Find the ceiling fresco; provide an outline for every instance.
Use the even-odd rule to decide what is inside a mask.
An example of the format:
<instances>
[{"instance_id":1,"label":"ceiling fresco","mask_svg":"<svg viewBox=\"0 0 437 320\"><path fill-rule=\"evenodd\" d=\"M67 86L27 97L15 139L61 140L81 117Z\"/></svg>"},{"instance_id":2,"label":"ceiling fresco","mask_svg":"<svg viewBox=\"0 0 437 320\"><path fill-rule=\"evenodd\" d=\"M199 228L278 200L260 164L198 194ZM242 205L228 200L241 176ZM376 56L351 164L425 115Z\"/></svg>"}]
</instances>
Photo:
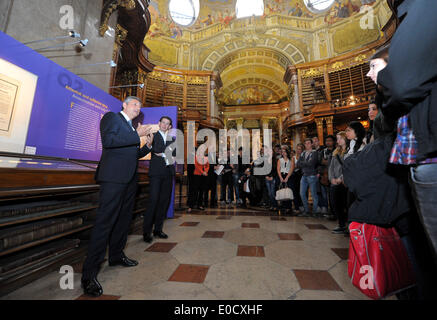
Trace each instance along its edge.
<instances>
[{"instance_id":1,"label":"ceiling fresco","mask_svg":"<svg viewBox=\"0 0 437 320\"><path fill-rule=\"evenodd\" d=\"M157 65L179 69L215 71L220 74L224 86L216 96L219 102L225 105L233 105L277 102L287 98L287 85L282 81L287 66L334 57L378 40L381 36L380 28L389 18L391 13L384 0L335 0L332 6L323 13L317 14L309 11L302 0L264 0L264 12L263 16L237 19L235 13L235 0L201 0L199 15L195 22L189 27L182 27L173 21L168 11L168 0L152 0L149 7L152 23L143 43L151 50L149 55L150 61ZM371 29L362 29L360 23L367 13L371 12L375 26Z\"/></svg>"}]
</instances>

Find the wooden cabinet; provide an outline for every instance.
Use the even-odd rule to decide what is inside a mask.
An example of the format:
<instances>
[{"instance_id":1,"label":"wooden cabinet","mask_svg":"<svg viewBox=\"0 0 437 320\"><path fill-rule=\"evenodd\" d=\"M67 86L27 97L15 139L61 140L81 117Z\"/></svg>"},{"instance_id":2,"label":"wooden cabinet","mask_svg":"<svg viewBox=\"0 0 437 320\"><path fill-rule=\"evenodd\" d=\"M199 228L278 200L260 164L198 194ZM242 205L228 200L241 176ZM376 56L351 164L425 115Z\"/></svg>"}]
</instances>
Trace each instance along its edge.
<instances>
[{"instance_id":1,"label":"wooden cabinet","mask_svg":"<svg viewBox=\"0 0 437 320\"><path fill-rule=\"evenodd\" d=\"M96 163L71 161L63 159L17 155L0 154L0 297L48 273L59 269L63 265L72 265L79 272L86 253L89 236L94 223L98 201L99 185L95 184L94 178ZM148 181L145 168L141 168L139 185L132 227L133 231L142 227L142 215L146 209Z\"/></svg>"}]
</instances>

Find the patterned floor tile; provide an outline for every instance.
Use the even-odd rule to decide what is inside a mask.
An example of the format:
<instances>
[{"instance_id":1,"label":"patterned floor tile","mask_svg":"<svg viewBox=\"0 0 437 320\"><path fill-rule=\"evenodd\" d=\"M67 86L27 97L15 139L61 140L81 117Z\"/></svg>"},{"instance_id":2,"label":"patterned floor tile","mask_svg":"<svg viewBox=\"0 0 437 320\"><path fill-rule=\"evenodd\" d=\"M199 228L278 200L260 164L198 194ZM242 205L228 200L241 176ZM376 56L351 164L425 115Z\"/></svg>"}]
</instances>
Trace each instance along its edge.
<instances>
[{"instance_id":1,"label":"patterned floor tile","mask_svg":"<svg viewBox=\"0 0 437 320\"><path fill-rule=\"evenodd\" d=\"M178 243L166 242L157 242L155 243L154 243L145 250L145 251L154 252L162 252L166 253L171 251L177 244Z\"/></svg>"},{"instance_id":2,"label":"patterned floor tile","mask_svg":"<svg viewBox=\"0 0 437 320\"><path fill-rule=\"evenodd\" d=\"M327 229L324 225L320 224L305 224L306 227L311 230L327 230Z\"/></svg>"},{"instance_id":3,"label":"patterned floor tile","mask_svg":"<svg viewBox=\"0 0 437 320\"><path fill-rule=\"evenodd\" d=\"M180 224L180 226L193 227L199 225L199 222L182 222L184 223Z\"/></svg>"},{"instance_id":4,"label":"patterned floor tile","mask_svg":"<svg viewBox=\"0 0 437 320\"><path fill-rule=\"evenodd\" d=\"M335 253L343 260L347 260L348 258L349 252L349 248L331 248L331 250Z\"/></svg>"},{"instance_id":5,"label":"patterned floor tile","mask_svg":"<svg viewBox=\"0 0 437 320\"><path fill-rule=\"evenodd\" d=\"M265 257L264 249L263 246L247 246L239 245L238 248L237 256L256 257Z\"/></svg>"},{"instance_id":6,"label":"patterned floor tile","mask_svg":"<svg viewBox=\"0 0 437 320\"><path fill-rule=\"evenodd\" d=\"M198 283L203 283L208 272L210 266L193 265L181 264L175 271L167 281L187 282Z\"/></svg>"},{"instance_id":7,"label":"patterned floor tile","mask_svg":"<svg viewBox=\"0 0 437 320\"><path fill-rule=\"evenodd\" d=\"M282 240L303 240L300 236L299 234L295 233L278 233L279 239Z\"/></svg>"},{"instance_id":8,"label":"patterned floor tile","mask_svg":"<svg viewBox=\"0 0 437 320\"><path fill-rule=\"evenodd\" d=\"M270 220L275 221L286 221L288 220L284 217L270 217Z\"/></svg>"},{"instance_id":9,"label":"patterned floor tile","mask_svg":"<svg viewBox=\"0 0 437 320\"><path fill-rule=\"evenodd\" d=\"M307 290L324 290L341 291L341 289L337 283L334 279L329 273L328 271L318 270L293 270L297 278L302 289Z\"/></svg>"},{"instance_id":10,"label":"patterned floor tile","mask_svg":"<svg viewBox=\"0 0 437 320\"><path fill-rule=\"evenodd\" d=\"M203 238L223 238L224 234L224 232L222 231L205 231L205 232L202 237Z\"/></svg>"},{"instance_id":11,"label":"patterned floor tile","mask_svg":"<svg viewBox=\"0 0 437 320\"><path fill-rule=\"evenodd\" d=\"M218 220L229 220L233 217L229 215L221 215L216 218Z\"/></svg>"},{"instance_id":12,"label":"patterned floor tile","mask_svg":"<svg viewBox=\"0 0 437 320\"><path fill-rule=\"evenodd\" d=\"M244 228L260 228L260 227L259 223L242 223L241 227Z\"/></svg>"}]
</instances>

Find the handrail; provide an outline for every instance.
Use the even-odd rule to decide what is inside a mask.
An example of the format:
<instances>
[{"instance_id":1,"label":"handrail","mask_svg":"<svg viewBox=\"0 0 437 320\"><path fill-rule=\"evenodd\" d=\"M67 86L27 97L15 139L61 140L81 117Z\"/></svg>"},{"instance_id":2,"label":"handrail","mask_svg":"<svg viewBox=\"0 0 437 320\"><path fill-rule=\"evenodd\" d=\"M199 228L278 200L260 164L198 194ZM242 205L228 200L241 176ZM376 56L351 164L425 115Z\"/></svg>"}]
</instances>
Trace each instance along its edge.
<instances>
[{"instance_id":1,"label":"handrail","mask_svg":"<svg viewBox=\"0 0 437 320\"><path fill-rule=\"evenodd\" d=\"M181 110L182 112L183 113L187 111L198 113L200 117L205 118L206 121L211 123L212 125L213 123L212 119L217 121L224 127L225 125L222 119L218 118L220 117L211 116L201 111L194 108L185 108ZM186 118L188 116L184 115L182 115ZM199 120L202 121L202 119ZM190 119L185 119L188 120Z\"/></svg>"}]
</instances>

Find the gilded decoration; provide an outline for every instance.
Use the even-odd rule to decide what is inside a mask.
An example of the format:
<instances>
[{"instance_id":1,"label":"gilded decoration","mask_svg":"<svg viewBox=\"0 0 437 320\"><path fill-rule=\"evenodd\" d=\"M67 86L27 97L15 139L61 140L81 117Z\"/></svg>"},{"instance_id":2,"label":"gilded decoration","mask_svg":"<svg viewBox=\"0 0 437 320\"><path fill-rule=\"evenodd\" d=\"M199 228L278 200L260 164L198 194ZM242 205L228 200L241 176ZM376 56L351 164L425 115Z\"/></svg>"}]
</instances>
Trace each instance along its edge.
<instances>
[{"instance_id":1,"label":"gilded decoration","mask_svg":"<svg viewBox=\"0 0 437 320\"><path fill-rule=\"evenodd\" d=\"M242 87L236 89L227 96L224 101L226 105L239 105L269 103L277 103L280 97L272 90L268 88L261 86L256 86L252 85L250 86Z\"/></svg>"},{"instance_id":2,"label":"gilded decoration","mask_svg":"<svg viewBox=\"0 0 437 320\"><path fill-rule=\"evenodd\" d=\"M120 46L122 46L122 44L126 38L128 34L128 31L125 29L119 24L117 24L116 29L116 33L115 31L116 36L115 39L116 43Z\"/></svg>"},{"instance_id":3,"label":"gilded decoration","mask_svg":"<svg viewBox=\"0 0 437 320\"><path fill-rule=\"evenodd\" d=\"M151 16L151 27L143 42L151 51L149 55L150 61L160 66L186 70L217 71L221 76L224 86L216 93L218 105L261 104L282 102L291 92L282 79L288 65L297 65L320 59L329 59L379 39L380 35L378 28L381 24L381 8L386 0L336 0L333 6L324 13L314 14L307 9L302 0L264 0L265 7L263 16L237 19L235 13L235 0L200 0L200 13L194 24L188 27L177 25L172 19L168 11L168 0L151 0L148 9ZM323 76L326 67L329 71L345 69L351 64L360 64L365 62L368 57L358 55L354 60L336 63L322 67L299 69L300 76L305 78ZM374 11L376 25L375 30L361 30L359 23L364 11L363 7ZM192 79L193 84L201 84L200 80Z\"/></svg>"},{"instance_id":4,"label":"gilded decoration","mask_svg":"<svg viewBox=\"0 0 437 320\"><path fill-rule=\"evenodd\" d=\"M102 38L108 29L108 23L109 19L113 12L117 10L119 6L120 7L123 7L129 10L135 9L136 7L136 1L134 0L108 0L104 3L104 7L102 11L101 21L99 29L99 34Z\"/></svg>"},{"instance_id":5,"label":"gilded decoration","mask_svg":"<svg viewBox=\"0 0 437 320\"><path fill-rule=\"evenodd\" d=\"M314 77L319 76L324 74L324 73L323 69L319 68L313 68L306 70L302 70L301 73L301 77L303 78L310 77Z\"/></svg>"}]
</instances>

